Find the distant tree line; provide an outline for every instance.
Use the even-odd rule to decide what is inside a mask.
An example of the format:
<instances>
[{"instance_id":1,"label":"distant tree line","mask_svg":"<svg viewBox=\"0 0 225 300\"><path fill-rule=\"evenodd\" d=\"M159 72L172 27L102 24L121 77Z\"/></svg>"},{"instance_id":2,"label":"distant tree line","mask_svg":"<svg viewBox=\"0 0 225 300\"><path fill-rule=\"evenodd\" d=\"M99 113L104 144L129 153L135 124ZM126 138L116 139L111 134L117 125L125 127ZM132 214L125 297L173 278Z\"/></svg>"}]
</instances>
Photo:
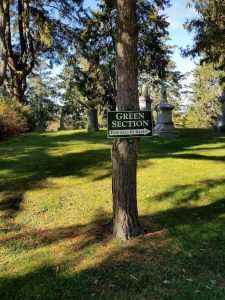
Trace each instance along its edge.
<instances>
[{"instance_id":1,"label":"distant tree line","mask_svg":"<svg viewBox=\"0 0 225 300\"><path fill-rule=\"evenodd\" d=\"M7 136L6 124L11 123L10 135L29 130L46 130L48 122L57 120L60 129L64 129L70 122L74 128L84 128L86 124L86 109L95 102L101 115L100 121L103 127L105 114L108 109L116 109L117 97L115 78L115 43L117 24L117 12L114 0L104 0L98 1L98 9L93 10L84 7L81 0L63 0L55 1L3 0L0 4L0 98L1 106L0 130L6 131L1 136ZM197 10L199 17L186 23L187 30L195 30L194 46L183 51L184 55L195 57L200 54L202 66L197 67L194 73L194 82L191 87L192 92L189 98L191 104L189 109L181 109L181 74L175 71L175 66L171 59L172 49L167 43L169 36L168 30L169 24L166 17L162 12L170 3L166 0L137 0L138 31L138 82L140 89L143 83L148 83L151 96L154 101L152 107L156 107L159 101L159 89L162 81L168 81L170 100L177 108L174 118L178 126L208 127L213 125L219 109L217 102L217 96L224 87L225 52L224 47L225 10L223 1L192 0L188 2ZM15 115L16 122L12 121L14 117L4 121L8 106L8 115ZM21 131L16 125L13 131L13 123L20 124L19 119L21 119ZM60 71L55 71L56 65Z\"/></svg>"}]
</instances>

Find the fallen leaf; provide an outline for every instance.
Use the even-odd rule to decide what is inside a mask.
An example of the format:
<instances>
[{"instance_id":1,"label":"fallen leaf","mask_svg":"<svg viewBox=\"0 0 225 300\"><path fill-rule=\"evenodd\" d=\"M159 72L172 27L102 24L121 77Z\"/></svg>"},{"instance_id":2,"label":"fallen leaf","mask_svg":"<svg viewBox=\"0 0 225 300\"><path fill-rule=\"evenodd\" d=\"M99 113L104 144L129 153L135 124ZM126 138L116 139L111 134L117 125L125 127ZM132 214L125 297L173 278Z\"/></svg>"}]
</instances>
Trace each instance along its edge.
<instances>
[{"instance_id":1,"label":"fallen leaf","mask_svg":"<svg viewBox=\"0 0 225 300\"><path fill-rule=\"evenodd\" d=\"M193 280L194 279L190 278L185 279L189 282L193 282Z\"/></svg>"},{"instance_id":2,"label":"fallen leaf","mask_svg":"<svg viewBox=\"0 0 225 300\"><path fill-rule=\"evenodd\" d=\"M169 280L165 280L164 279L163 284L170 284L170 281Z\"/></svg>"}]
</instances>

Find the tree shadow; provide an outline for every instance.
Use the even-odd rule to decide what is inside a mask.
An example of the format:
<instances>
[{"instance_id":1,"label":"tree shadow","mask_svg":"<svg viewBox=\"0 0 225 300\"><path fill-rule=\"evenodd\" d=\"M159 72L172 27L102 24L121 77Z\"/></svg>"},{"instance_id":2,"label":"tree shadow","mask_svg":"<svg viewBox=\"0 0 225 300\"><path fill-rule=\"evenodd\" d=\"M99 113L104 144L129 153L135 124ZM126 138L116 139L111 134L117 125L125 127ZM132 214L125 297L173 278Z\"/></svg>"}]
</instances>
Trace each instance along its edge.
<instances>
[{"instance_id":1,"label":"tree shadow","mask_svg":"<svg viewBox=\"0 0 225 300\"><path fill-rule=\"evenodd\" d=\"M223 178L219 179L203 180L194 184L184 185L176 185L170 190L159 194L154 197L154 201L158 202L160 201L164 201L169 199L173 199L172 203L176 206L180 206L188 204L189 206L190 202L201 200L203 195L207 198L207 191L208 191L213 188L220 186L224 186L225 184L225 179ZM149 199L149 202L153 200Z\"/></svg>"},{"instance_id":2,"label":"tree shadow","mask_svg":"<svg viewBox=\"0 0 225 300\"><path fill-rule=\"evenodd\" d=\"M118 242L119 246L110 248L112 236L110 230L109 216L102 212L89 224L27 233L32 241L25 250L27 251L47 245L65 242L65 253L61 261L54 261L38 266L23 276L0 278L0 293L1 299L143 299L224 299L225 292L224 269L224 252L225 238L223 234L224 230L224 223L217 222L218 216L225 212L225 199L219 199L214 203L197 207L178 207L151 215L145 215L140 218L142 223L150 227L149 233L134 240L126 243ZM74 266L82 265L86 258L87 252L82 250L96 246L99 250L102 257L96 265L88 266L77 270ZM24 235L3 242L12 244L27 241L28 237ZM90 260L100 254L90 254ZM108 252L105 253L104 247L108 248ZM21 250L21 245L17 245Z\"/></svg>"},{"instance_id":3,"label":"tree shadow","mask_svg":"<svg viewBox=\"0 0 225 300\"><path fill-rule=\"evenodd\" d=\"M0 277L0 299L141 299L225 299L225 259L224 250L225 242L224 231L225 198L220 194L213 203L199 203L203 194L216 187L224 185L225 179L198 182L194 185L176 185L168 192L157 195L153 201L163 201L168 198L174 199L172 208L154 214L140 216L140 222L149 230L147 234L125 244L112 239L110 216L104 212L97 214L90 223L42 230L32 230L28 225L24 229L13 220L21 210L25 191L44 188L46 178L59 178L67 176L83 177L98 184L111 175L110 148L111 141L107 139L104 131L94 135L80 133L32 134L10 140L0 144L0 169L3 175L0 184L0 190L3 195L0 204L0 213L2 213L2 238L0 246L5 247L15 256L15 267L22 263L23 257L31 255L32 267L21 275L4 276L4 264L2 268L3 272ZM181 130L181 137L175 141L156 138L142 140L139 158L139 168L147 167L150 160L161 158L176 158L224 162L224 157L185 152L189 151L222 149L225 144L225 137L205 130ZM38 258L47 247L62 247L62 257L58 258L49 252L50 259L38 263ZM52 149L60 149L68 145L78 146L86 144L87 150L78 152L50 155ZM87 264L87 260L96 260L95 265ZM213 143L213 147L206 146ZM97 261L96 256L101 257ZM100 143L102 148L98 149ZM5 221L9 222L4 226ZM37 253L37 258L33 253ZM92 149L93 144L96 148Z\"/></svg>"},{"instance_id":4,"label":"tree shadow","mask_svg":"<svg viewBox=\"0 0 225 300\"><path fill-rule=\"evenodd\" d=\"M207 160L212 161L225 162L225 156L216 156L204 155L188 153L189 154L178 154L172 155L173 158L182 159L201 160Z\"/></svg>"},{"instance_id":5,"label":"tree shadow","mask_svg":"<svg viewBox=\"0 0 225 300\"><path fill-rule=\"evenodd\" d=\"M45 180L48 178L60 178L68 176L81 177L89 178L90 181L97 182L107 178L111 176L111 160L110 147L111 141L107 140L105 130L94 135L81 132L71 132L50 134L30 134L1 143L0 155L0 170L7 173L2 178L0 182L0 190L3 196L0 205L0 211L4 212L4 218L13 218L19 213L25 192L36 188L40 189L45 187ZM181 137L177 140L164 140L159 138L143 139L142 142L139 157L139 168L144 168L149 166L149 159L173 157L177 158L214 160L224 162L224 157L210 156L204 156L197 154L175 154L178 152L186 151L193 147L210 144L214 144L216 149L218 143L225 143L225 137L221 135L217 135L206 130L186 130L181 132ZM49 151L53 149L60 149L66 146L71 145L75 146L86 145L87 150L73 153L66 153L62 155L51 155ZM98 149L99 142L103 145L103 149ZM94 145L97 145L94 149L87 149Z\"/></svg>"}]
</instances>

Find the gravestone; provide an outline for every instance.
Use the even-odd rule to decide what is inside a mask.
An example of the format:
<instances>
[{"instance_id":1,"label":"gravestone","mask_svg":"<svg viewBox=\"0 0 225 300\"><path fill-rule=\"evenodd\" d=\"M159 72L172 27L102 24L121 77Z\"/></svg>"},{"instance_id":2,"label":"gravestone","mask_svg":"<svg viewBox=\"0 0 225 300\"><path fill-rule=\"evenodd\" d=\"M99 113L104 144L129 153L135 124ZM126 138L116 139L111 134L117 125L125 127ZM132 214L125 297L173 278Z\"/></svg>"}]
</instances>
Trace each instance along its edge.
<instances>
[{"instance_id":1,"label":"gravestone","mask_svg":"<svg viewBox=\"0 0 225 300\"><path fill-rule=\"evenodd\" d=\"M147 83L144 83L142 87L141 97L140 95L139 100L139 106L141 111L147 110L151 110L151 108L152 100L150 96L149 97L148 87Z\"/></svg>"},{"instance_id":2,"label":"gravestone","mask_svg":"<svg viewBox=\"0 0 225 300\"><path fill-rule=\"evenodd\" d=\"M169 104L167 98L167 89L165 85L163 84L161 88L161 99L158 110L158 116L156 125L154 128L153 136L159 136L165 138L175 138L179 136L179 132L175 129L172 118L172 110L175 108L174 105Z\"/></svg>"},{"instance_id":3,"label":"gravestone","mask_svg":"<svg viewBox=\"0 0 225 300\"><path fill-rule=\"evenodd\" d=\"M222 96L218 97L218 101L222 104L222 114L218 116L217 121L217 131L219 132L223 132L224 134L225 130L225 89L222 93Z\"/></svg>"}]
</instances>

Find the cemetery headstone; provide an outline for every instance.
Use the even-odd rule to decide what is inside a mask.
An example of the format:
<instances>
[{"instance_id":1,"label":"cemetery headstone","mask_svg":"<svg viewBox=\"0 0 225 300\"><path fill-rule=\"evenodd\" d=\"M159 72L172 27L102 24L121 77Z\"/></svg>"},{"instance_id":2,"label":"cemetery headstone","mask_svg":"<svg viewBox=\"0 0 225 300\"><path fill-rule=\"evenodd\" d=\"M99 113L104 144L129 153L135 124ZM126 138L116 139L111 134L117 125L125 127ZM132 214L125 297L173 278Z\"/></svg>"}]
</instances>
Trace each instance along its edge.
<instances>
[{"instance_id":1,"label":"cemetery headstone","mask_svg":"<svg viewBox=\"0 0 225 300\"><path fill-rule=\"evenodd\" d=\"M174 105L169 104L167 98L167 89L164 83L161 88L161 99L158 110L158 117L156 125L154 128L153 136L159 136L165 138L174 138L179 136L179 132L175 129L172 118L172 112L174 108Z\"/></svg>"}]
</instances>

